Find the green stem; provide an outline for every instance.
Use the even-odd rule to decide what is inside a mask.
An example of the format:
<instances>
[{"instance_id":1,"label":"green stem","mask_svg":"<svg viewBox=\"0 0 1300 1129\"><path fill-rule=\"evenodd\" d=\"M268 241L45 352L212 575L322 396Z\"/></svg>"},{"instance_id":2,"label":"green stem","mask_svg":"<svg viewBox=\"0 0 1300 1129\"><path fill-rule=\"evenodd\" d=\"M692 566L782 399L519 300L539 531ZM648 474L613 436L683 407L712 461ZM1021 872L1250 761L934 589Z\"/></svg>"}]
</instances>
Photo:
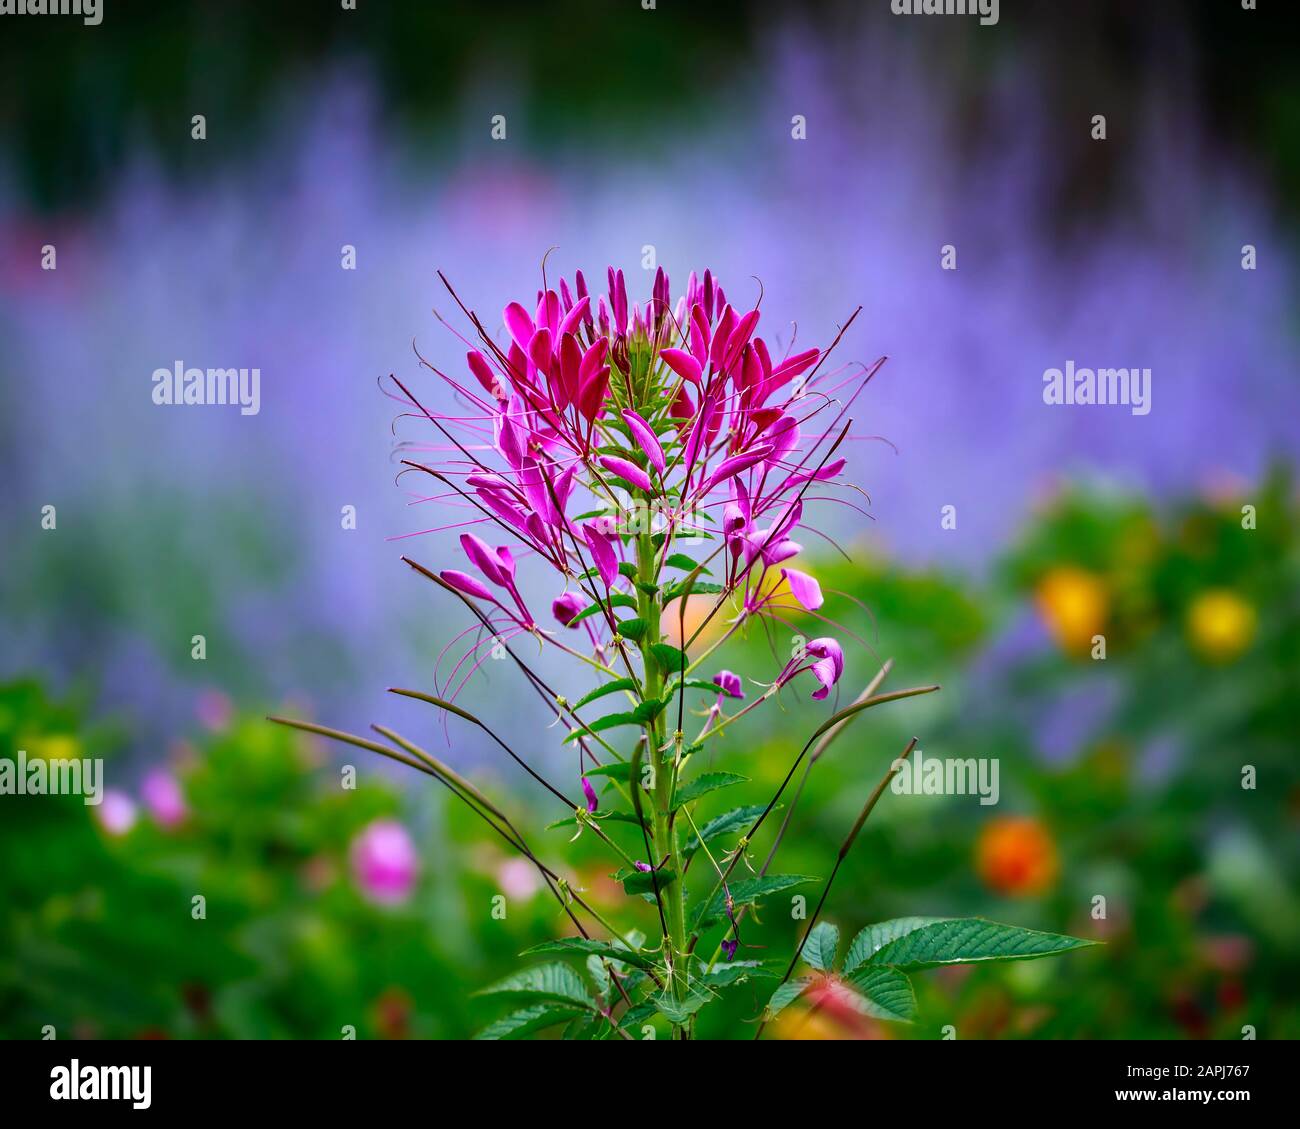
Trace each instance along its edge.
<instances>
[{"instance_id":1,"label":"green stem","mask_svg":"<svg viewBox=\"0 0 1300 1129\"><path fill-rule=\"evenodd\" d=\"M672 965L671 990L676 1001L684 1000L689 990L689 957L686 951L685 911L680 871L680 854L676 831L671 815L673 775L671 753L664 750L663 712L645 724L648 746L654 768L653 807L653 839L656 857L649 862L654 866L666 858L664 872L673 875L660 889L667 932L665 948ZM657 596L638 588L638 612L645 625L641 645L645 675L643 700L649 701L659 698L663 691L663 673L650 647L661 641L660 609ZM658 560L650 532L646 529L637 535L637 580L649 588L658 584Z\"/></svg>"}]
</instances>

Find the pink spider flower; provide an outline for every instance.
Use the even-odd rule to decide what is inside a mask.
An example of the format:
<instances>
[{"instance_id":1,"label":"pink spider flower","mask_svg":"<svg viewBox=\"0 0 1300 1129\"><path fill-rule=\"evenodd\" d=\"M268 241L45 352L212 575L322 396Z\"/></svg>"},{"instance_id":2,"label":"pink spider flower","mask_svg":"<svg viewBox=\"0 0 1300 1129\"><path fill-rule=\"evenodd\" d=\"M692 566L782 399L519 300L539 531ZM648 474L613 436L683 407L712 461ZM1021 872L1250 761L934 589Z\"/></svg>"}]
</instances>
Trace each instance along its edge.
<instances>
[{"instance_id":1,"label":"pink spider flower","mask_svg":"<svg viewBox=\"0 0 1300 1129\"><path fill-rule=\"evenodd\" d=\"M604 294L592 293L584 274L544 281L532 302L508 302L498 320L484 320L451 293L472 325L473 339L466 339L466 376L434 369L456 395L455 410L436 410L395 380L407 412L434 426L433 441L408 448L429 453L427 461L408 460L408 470L431 475L460 501L460 541L470 567L444 569L439 576L480 609L483 619L456 638L478 635L452 675L462 685L482 664L481 650L492 633L540 632L516 585L515 560L531 557L562 579L563 591L550 608L558 625L576 628L578 613L597 607L580 621L600 663L619 653L612 640L640 595L633 552L638 515L651 512L665 559L678 539L703 534L720 537L710 573L722 579L723 598L738 598L743 616L777 619L791 609L820 617L824 596L815 575L796 565L809 506L835 485L846 464L835 452L847 433L845 414L876 368L825 370L826 350L775 346L763 336L764 320L757 303L748 308L728 295L710 271L692 275L675 299L665 270L656 270L648 301L632 300L624 272L609 267ZM813 697L824 698L843 672L840 646L827 637L810 643L807 663L787 665L778 683L810 670L820 685ZM739 694L739 677L719 684L719 699Z\"/></svg>"}]
</instances>

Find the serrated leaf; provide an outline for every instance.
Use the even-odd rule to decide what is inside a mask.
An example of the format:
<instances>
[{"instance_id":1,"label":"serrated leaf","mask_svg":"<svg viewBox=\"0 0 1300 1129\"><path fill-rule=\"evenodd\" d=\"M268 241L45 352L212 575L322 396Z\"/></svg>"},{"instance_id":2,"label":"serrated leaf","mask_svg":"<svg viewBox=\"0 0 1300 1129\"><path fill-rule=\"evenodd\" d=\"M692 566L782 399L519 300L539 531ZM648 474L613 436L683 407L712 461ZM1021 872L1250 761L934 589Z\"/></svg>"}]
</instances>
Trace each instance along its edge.
<instances>
[{"instance_id":1,"label":"serrated leaf","mask_svg":"<svg viewBox=\"0 0 1300 1129\"><path fill-rule=\"evenodd\" d=\"M911 931L879 948L868 960L871 965L887 964L906 971L953 964L1033 959L1094 945L1093 941L976 919L949 919L926 925Z\"/></svg>"},{"instance_id":2,"label":"serrated leaf","mask_svg":"<svg viewBox=\"0 0 1300 1129\"><path fill-rule=\"evenodd\" d=\"M697 800L713 791L740 783L748 782L749 778L735 773L727 772L712 772L702 774L677 788L673 803L674 810Z\"/></svg>"},{"instance_id":3,"label":"serrated leaf","mask_svg":"<svg viewBox=\"0 0 1300 1129\"><path fill-rule=\"evenodd\" d=\"M729 884L734 904L738 906L755 903L762 898L805 883L816 881L814 877L798 875L771 875L745 879ZM724 890L719 890L707 907L702 907L697 913L692 931L697 933L725 915L725 905Z\"/></svg>"},{"instance_id":4,"label":"serrated leaf","mask_svg":"<svg viewBox=\"0 0 1300 1129\"><path fill-rule=\"evenodd\" d=\"M764 1020L772 1020L783 1010L797 999L815 982L815 978L810 976L803 976L794 978L778 986L769 1000L764 1011Z\"/></svg>"},{"instance_id":5,"label":"serrated leaf","mask_svg":"<svg viewBox=\"0 0 1300 1129\"><path fill-rule=\"evenodd\" d=\"M667 991L652 998L656 1009L675 1025L682 1025L704 1006L714 999L714 995L692 988L683 1000L678 1001Z\"/></svg>"},{"instance_id":6,"label":"serrated leaf","mask_svg":"<svg viewBox=\"0 0 1300 1129\"><path fill-rule=\"evenodd\" d=\"M647 1020L658 1013L653 999L648 999L635 1004L624 1013L618 1021L620 1025L629 1028L641 1025Z\"/></svg>"},{"instance_id":7,"label":"serrated leaf","mask_svg":"<svg viewBox=\"0 0 1300 1129\"><path fill-rule=\"evenodd\" d=\"M607 1004L612 985L610 973L605 963L599 955L593 954L588 956L586 966L590 978L602 1003Z\"/></svg>"},{"instance_id":8,"label":"serrated leaf","mask_svg":"<svg viewBox=\"0 0 1300 1129\"><path fill-rule=\"evenodd\" d=\"M603 957L644 968L653 968L655 964L654 958L628 949L620 943L579 937L571 937L548 941L524 951L521 955L561 953L580 955L585 954Z\"/></svg>"},{"instance_id":9,"label":"serrated leaf","mask_svg":"<svg viewBox=\"0 0 1300 1129\"><path fill-rule=\"evenodd\" d=\"M857 998L851 1001L862 1014L876 1018L902 1022L912 1022L916 1014L916 1002L910 979L896 968L885 966L866 966L844 982L853 988Z\"/></svg>"},{"instance_id":10,"label":"serrated leaf","mask_svg":"<svg viewBox=\"0 0 1300 1129\"><path fill-rule=\"evenodd\" d=\"M679 649L668 644L656 643L650 647L650 651L655 660L664 671L671 673L681 671L688 665L685 654Z\"/></svg>"},{"instance_id":11,"label":"serrated leaf","mask_svg":"<svg viewBox=\"0 0 1300 1129\"><path fill-rule=\"evenodd\" d=\"M775 968L758 961L734 961L715 966L712 970L698 974L700 982L715 987L726 987L756 979L776 979L779 974Z\"/></svg>"},{"instance_id":12,"label":"serrated leaf","mask_svg":"<svg viewBox=\"0 0 1300 1129\"><path fill-rule=\"evenodd\" d=\"M610 694L625 691L634 691L638 688L636 681L631 678L620 678L597 687L583 696L572 708L579 709L592 702Z\"/></svg>"},{"instance_id":13,"label":"serrated leaf","mask_svg":"<svg viewBox=\"0 0 1300 1129\"><path fill-rule=\"evenodd\" d=\"M633 717L640 723L644 724L650 722L662 712L666 704L664 700L657 698L648 698L639 703L632 712Z\"/></svg>"},{"instance_id":14,"label":"serrated leaf","mask_svg":"<svg viewBox=\"0 0 1300 1129\"><path fill-rule=\"evenodd\" d=\"M812 967L823 972L829 972L833 970L839 943L839 928L829 922L820 922L814 927L801 951L801 958Z\"/></svg>"},{"instance_id":15,"label":"serrated leaf","mask_svg":"<svg viewBox=\"0 0 1300 1129\"><path fill-rule=\"evenodd\" d=\"M583 1013L569 1024L564 1030L561 1037L565 1041L597 1041L605 1037L603 1033L610 1030L609 1025L600 1017L593 1013Z\"/></svg>"},{"instance_id":16,"label":"serrated leaf","mask_svg":"<svg viewBox=\"0 0 1300 1129\"><path fill-rule=\"evenodd\" d=\"M649 894L653 899L656 886L662 891L675 876L674 872L667 868L652 872L624 868L614 875L615 879L623 884L624 891L629 894Z\"/></svg>"},{"instance_id":17,"label":"serrated leaf","mask_svg":"<svg viewBox=\"0 0 1300 1129\"><path fill-rule=\"evenodd\" d=\"M578 1005L585 1008L594 1008L594 1003L581 979L569 966L559 963L552 963L521 970L475 993L475 995L503 995L535 998Z\"/></svg>"},{"instance_id":18,"label":"serrated leaf","mask_svg":"<svg viewBox=\"0 0 1300 1129\"><path fill-rule=\"evenodd\" d=\"M858 933L851 944L841 972L847 977L884 945L924 926L951 919L937 917L909 916L869 925Z\"/></svg>"},{"instance_id":19,"label":"serrated leaf","mask_svg":"<svg viewBox=\"0 0 1300 1129\"><path fill-rule=\"evenodd\" d=\"M473 1036L475 1040L503 1040L523 1038L527 1035L588 1014L583 1010L551 1004L539 1004L507 1014Z\"/></svg>"},{"instance_id":20,"label":"serrated leaf","mask_svg":"<svg viewBox=\"0 0 1300 1129\"><path fill-rule=\"evenodd\" d=\"M766 805L758 804L734 809L707 822L700 829L699 837L693 834L686 841L682 849L683 859L689 859L699 848L702 842L709 842L722 835L749 826L765 809ZM780 804L772 810L778 810Z\"/></svg>"},{"instance_id":21,"label":"serrated leaf","mask_svg":"<svg viewBox=\"0 0 1300 1129\"><path fill-rule=\"evenodd\" d=\"M645 634L647 627L646 622L638 617L619 622L618 627L619 634L635 642L640 640Z\"/></svg>"}]
</instances>

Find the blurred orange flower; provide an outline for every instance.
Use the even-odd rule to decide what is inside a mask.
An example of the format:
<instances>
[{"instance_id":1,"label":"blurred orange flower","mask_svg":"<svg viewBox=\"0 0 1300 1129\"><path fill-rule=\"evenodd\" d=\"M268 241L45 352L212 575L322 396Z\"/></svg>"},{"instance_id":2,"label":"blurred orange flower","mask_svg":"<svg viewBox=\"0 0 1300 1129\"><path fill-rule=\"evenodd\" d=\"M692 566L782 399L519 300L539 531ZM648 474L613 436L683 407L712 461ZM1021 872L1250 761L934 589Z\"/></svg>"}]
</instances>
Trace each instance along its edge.
<instances>
[{"instance_id":1,"label":"blurred orange flower","mask_svg":"<svg viewBox=\"0 0 1300 1129\"><path fill-rule=\"evenodd\" d=\"M1229 589L1211 589L1201 593L1193 602L1187 614L1187 630L1193 649L1203 658L1212 662L1230 662L1244 652L1253 639L1256 626L1255 608Z\"/></svg>"},{"instance_id":2,"label":"blurred orange flower","mask_svg":"<svg viewBox=\"0 0 1300 1129\"><path fill-rule=\"evenodd\" d=\"M1093 636L1103 633L1109 608L1109 599L1105 583L1094 574L1072 565L1051 568L1040 580L1036 592L1036 601L1040 613L1062 649L1073 654L1087 652L1092 644Z\"/></svg>"},{"instance_id":3,"label":"blurred orange flower","mask_svg":"<svg viewBox=\"0 0 1300 1129\"><path fill-rule=\"evenodd\" d=\"M1051 888L1058 874L1059 862L1054 842L1043 824L1032 817L1006 817L991 819L981 831L976 848L976 869L982 881L992 890L1001 894L1015 896L1033 896Z\"/></svg>"}]
</instances>

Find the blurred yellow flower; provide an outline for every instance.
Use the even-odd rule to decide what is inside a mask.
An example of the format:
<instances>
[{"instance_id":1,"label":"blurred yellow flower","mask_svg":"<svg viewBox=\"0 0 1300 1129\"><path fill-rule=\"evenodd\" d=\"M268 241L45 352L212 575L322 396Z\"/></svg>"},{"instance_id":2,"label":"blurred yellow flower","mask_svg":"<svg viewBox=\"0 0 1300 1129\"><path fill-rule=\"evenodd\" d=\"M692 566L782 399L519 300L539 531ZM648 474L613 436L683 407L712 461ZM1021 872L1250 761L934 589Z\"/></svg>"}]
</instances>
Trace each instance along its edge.
<instances>
[{"instance_id":1,"label":"blurred yellow flower","mask_svg":"<svg viewBox=\"0 0 1300 1129\"><path fill-rule=\"evenodd\" d=\"M1187 631L1194 650L1204 659L1214 662L1229 662L1236 658L1249 646L1254 636L1257 618L1255 609L1233 591L1226 589L1212 589L1201 593L1192 603L1187 616Z\"/></svg>"},{"instance_id":2,"label":"blurred yellow flower","mask_svg":"<svg viewBox=\"0 0 1300 1129\"><path fill-rule=\"evenodd\" d=\"M1099 577L1078 567L1068 565L1056 567L1045 574L1037 585L1036 600L1039 611L1061 648L1070 653L1085 653L1091 648L1093 636L1103 633L1109 606L1109 598L1105 585Z\"/></svg>"},{"instance_id":3,"label":"blurred yellow flower","mask_svg":"<svg viewBox=\"0 0 1300 1129\"><path fill-rule=\"evenodd\" d=\"M997 893L1014 896L1032 896L1043 892L1052 886L1058 874L1059 862L1054 842L1043 824L1033 817L1007 817L992 818L982 829L976 847L976 870L984 884Z\"/></svg>"}]
</instances>

